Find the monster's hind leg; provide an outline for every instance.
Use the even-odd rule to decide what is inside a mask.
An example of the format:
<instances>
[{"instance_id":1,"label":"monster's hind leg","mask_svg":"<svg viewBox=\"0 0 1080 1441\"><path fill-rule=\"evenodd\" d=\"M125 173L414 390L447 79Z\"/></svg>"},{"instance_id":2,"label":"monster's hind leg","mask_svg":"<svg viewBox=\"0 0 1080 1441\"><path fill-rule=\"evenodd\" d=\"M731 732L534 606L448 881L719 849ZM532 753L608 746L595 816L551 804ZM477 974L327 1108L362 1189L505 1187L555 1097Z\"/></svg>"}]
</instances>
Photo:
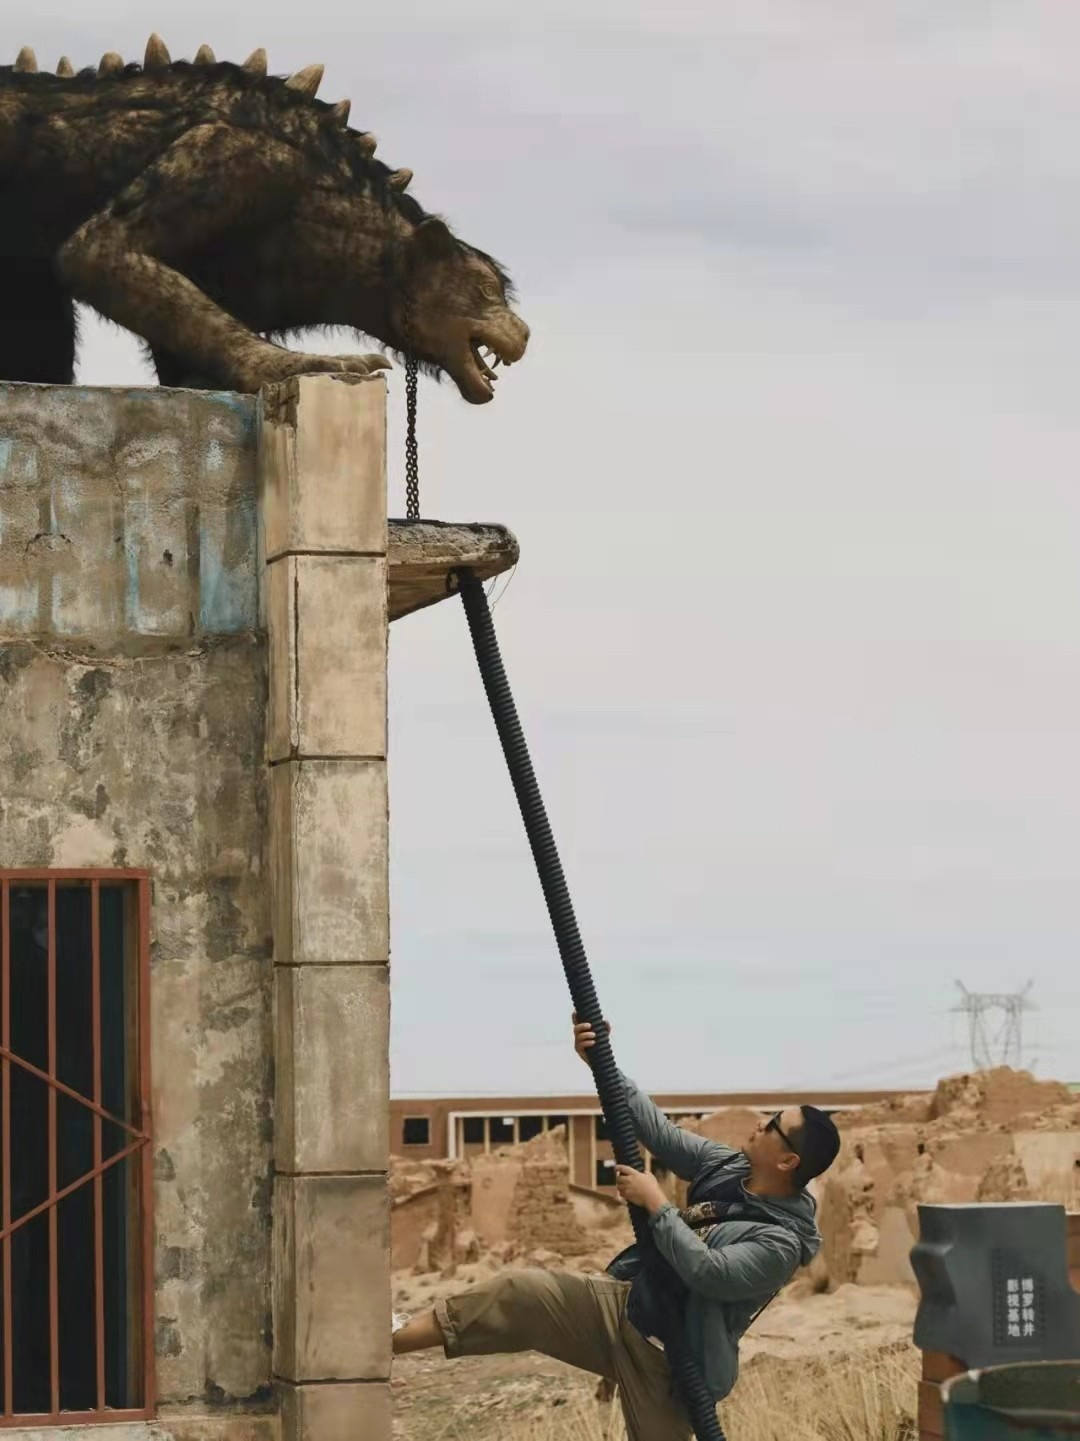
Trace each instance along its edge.
<instances>
[{"instance_id":1,"label":"monster's hind leg","mask_svg":"<svg viewBox=\"0 0 1080 1441\"><path fill-rule=\"evenodd\" d=\"M0 257L0 381L72 384L74 377L76 338L76 320L74 304L50 260L20 257Z\"/></svg>"}]
</instances>

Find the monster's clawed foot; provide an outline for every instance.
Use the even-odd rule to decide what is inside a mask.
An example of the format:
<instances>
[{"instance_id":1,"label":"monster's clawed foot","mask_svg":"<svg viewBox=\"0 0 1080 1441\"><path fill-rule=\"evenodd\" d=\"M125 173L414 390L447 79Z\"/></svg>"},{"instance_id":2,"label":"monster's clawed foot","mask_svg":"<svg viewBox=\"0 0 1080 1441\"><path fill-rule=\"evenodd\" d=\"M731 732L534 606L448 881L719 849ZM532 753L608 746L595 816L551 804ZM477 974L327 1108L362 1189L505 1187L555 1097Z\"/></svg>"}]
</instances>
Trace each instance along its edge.
<instances>
[{"instance_id":1,"label":"monster's clawed foot","mask_svg":"<svg viewBox=\"0 0 1080 1441\"><path fill-rule=\"evenodd\" d=\"M376 353L360 355L333 356L289 351L275 346L272 351L262 349L254 356L245 356L233 367L229 382L232 388L245 393L255 393L264 386L284 381L295 376L315 374L347 374L367 376L392 368L392 364L384 355Z\"/></svg>"},{"instance_id":2,"label":"monster's clawed foot","mask_svg":"<svg viewBox=\"0 0 1080 1441\"><path fill-rule=\"evenodd\" d=\"M314 373L345 373L365 376L393 368L390 360L382 354L374 353L359 355L316 355L300 353L290 353L289 375L300 375Z\"/></svg>"}]
</instances>

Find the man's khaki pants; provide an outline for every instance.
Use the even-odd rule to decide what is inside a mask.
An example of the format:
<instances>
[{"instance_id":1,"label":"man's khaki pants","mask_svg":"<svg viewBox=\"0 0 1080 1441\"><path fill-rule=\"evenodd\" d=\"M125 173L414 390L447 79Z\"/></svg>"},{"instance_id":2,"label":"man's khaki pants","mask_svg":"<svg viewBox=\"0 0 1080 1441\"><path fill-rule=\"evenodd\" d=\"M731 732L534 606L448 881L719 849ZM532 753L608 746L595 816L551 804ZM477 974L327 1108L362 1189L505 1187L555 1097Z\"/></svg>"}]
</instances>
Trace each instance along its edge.
<instances>
[{"instance_id":1,"label":"man's khaki pants","mask_svg":"<svg viewBox=\"0 0 1080 1441\"><path fill-rule=\"evenodd\" d=\"M469 1291L436 1303L435 1314L443 1333L445 1354L450 1357L534 1350L617 1383L629 1441L685 1441L693 1434L685 1410L670 1395L671 1375L664 1353L644 1339L625 1317L629 1284L610 1278L532 1269L505 1273Z\"/></svg>"}]
</instances>

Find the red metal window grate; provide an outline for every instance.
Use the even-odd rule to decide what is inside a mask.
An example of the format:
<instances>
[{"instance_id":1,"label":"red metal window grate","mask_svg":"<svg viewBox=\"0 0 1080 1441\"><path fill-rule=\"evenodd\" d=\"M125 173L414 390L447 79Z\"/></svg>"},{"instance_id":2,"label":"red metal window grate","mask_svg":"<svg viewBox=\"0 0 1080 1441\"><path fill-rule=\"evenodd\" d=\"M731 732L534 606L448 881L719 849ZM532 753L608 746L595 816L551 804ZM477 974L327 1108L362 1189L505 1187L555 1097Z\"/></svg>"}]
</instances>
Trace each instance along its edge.
<instances>
[{"instance_id":1,"label":"red metal window grate","mask_svg":"<svg viewBox=\"0 0 1080 1441\"><path fill-rule=\"evenodd\" d=\"M0 870L0 1427L107 1422L150 1418L153 1411L153 1260L149 1005L149 877L142 871Z\"/></svg>"}]
</instances>

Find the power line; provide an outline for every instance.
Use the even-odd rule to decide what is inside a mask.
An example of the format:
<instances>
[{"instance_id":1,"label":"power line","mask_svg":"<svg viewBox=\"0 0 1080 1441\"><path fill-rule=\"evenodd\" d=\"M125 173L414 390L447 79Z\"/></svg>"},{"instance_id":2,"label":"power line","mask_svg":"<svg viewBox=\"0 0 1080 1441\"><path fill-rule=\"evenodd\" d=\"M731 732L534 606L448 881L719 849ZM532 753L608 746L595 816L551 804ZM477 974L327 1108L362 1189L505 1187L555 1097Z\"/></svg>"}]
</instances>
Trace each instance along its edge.
<instances>
[{"instance_id":1,"label":"power line","mask_svg":"<svg viewBox=\"0 0 1080 1441\"><path fill-rule=\"evenodd\" d=\"M975 1070L984 1070L999 1066L1023 1067L1023 1012L1036 1008L1028 996L1033 984L1030 979L1026 986L1014 993L981 993L969 991L960 980L956 982L962 996L961 1002L953 1009L967 1015L969 1044L972 1063Z\"/></svg>"}]
</instances>

